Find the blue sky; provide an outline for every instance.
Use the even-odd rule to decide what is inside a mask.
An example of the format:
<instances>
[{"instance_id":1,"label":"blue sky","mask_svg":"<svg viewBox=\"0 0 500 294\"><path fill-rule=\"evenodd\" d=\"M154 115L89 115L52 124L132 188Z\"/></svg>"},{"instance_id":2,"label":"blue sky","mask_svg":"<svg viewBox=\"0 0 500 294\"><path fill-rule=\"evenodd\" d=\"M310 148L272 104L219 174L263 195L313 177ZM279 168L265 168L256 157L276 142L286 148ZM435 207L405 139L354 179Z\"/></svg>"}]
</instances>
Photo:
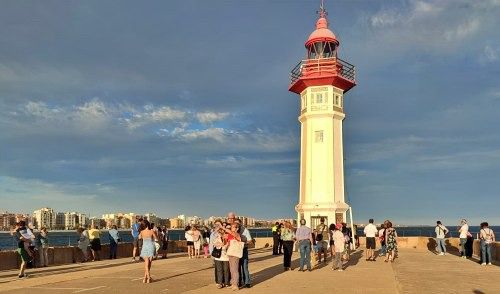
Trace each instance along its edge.
<instances>
[{"instance_id":1,"label":"blue sky","mask_svg":"<svg viewBox=\"0 0 500 294\"><path fill-rule=\"evenodd\" d=\"M163 217L181 213L205 216L223 214L230 210L260 218L293 217L298 195L299 147L298 96L287 91L289 72L305 54L304 42L314 28L319 1L251 1L85 1L3 2L0 17L0 210L29 211L46 205L60 211L75 210L95 215L116 211L155 212ZM499 225L500 121L500 4L499 0L469 1L410 1L326 1L330 26L341 42L341 57L357 66L357 86L346 95L344 130L346 191L357 221L392 219L399 224L431 224L438 218L452 224L464 217L476 223L483 220Z\"/></svg>"}]
</instances>

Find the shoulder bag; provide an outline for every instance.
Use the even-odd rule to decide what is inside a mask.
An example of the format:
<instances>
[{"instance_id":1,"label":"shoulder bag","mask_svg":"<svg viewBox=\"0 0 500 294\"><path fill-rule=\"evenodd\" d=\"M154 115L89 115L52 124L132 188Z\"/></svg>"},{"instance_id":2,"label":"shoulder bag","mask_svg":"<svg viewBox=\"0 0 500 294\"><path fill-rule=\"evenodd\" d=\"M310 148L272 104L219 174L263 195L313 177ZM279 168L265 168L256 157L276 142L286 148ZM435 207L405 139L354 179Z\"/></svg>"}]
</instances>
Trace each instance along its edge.
<instances>
[{"instance_id":1,"label":"shoulder bag","mask_svg":"<svg viewBox=\"0 0 500 294\"><path fill-rule=\"evenodd\" d=\"M244 242L241 242L233 239L233 240L230 241L229 246L227 250L227 255L230 256L241 258L243 256Z\"/></svg>"}]
</instances>

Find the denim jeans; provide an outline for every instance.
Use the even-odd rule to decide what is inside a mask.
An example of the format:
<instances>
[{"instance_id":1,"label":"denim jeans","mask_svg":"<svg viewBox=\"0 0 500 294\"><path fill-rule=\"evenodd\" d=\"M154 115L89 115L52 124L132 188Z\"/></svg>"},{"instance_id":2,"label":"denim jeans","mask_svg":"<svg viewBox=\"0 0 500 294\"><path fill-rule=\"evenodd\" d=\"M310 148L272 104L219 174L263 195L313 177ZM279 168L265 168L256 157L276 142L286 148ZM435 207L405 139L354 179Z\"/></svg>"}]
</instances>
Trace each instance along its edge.
<instances>
[{"instance_id":1,"label":"denim jeans","mask_svg":"<svg viewBox=\"0 0 500 294\"><path fill-rule=\"evenodd\" d=\"M443 238L436 238L437 248L439 253L446 253L445 239Z\"/></svg>"},{"instance_id":2,"label":"denim jeans","mask_svg":"<svg viewBox=\"0 0 500 294\"><path fill-rule=\"evenodd\" d=\"M462 256L466 256L466 254L465 245L467 241L467 238L460 238L460 240L461 252Z\"/></svg>"},{"instance_id":3,"label":"denim jeans","mask_svg":"<svg viewBox=\"0 0 500 294\"><path fill-rule=\"evenodd\" d=\"M244 246L243 253L243 254L239 261L239 272L240 282L238 282L242 285L246 285L251 283L250 275L248 267L249 258L248 253L248 248Z\"/></svg>"},{"instance_id":4,"label":"denim jeans","mask_svg":"<svg viewBox=\"0 0 500 294\"><path fill-rule=\"evenodd\" d=\"M311 261L310 257L311 249L311 244L309 240L301 240L300 242L299 240L300 260L300 268L302 271L304 267L304 263L306 265L308 270L311 270Z\"/></svg>"},{"instance_id":5,"label":"denim jeans","mask_svg":"<svg viewBox=\"0 0 500 294\"><path fill-rule=\"evenodd\" d=\"M480 241L482 258L482 263L490 263L492 262L491 253L491 243L489 244L485 244L487 243L483 240Z\"/></svg>"},{"instance_id":6,"label":"denim jeans","mask_svg":"<svg viewBox=\"0 0 500 294\"><path fill-rule=\"evenodd\" d=\"M381 246L381 247L379 255L381 255L385 256L387 251L386 250L387 248L384 242Z\"/></svg>"}]
</instances>

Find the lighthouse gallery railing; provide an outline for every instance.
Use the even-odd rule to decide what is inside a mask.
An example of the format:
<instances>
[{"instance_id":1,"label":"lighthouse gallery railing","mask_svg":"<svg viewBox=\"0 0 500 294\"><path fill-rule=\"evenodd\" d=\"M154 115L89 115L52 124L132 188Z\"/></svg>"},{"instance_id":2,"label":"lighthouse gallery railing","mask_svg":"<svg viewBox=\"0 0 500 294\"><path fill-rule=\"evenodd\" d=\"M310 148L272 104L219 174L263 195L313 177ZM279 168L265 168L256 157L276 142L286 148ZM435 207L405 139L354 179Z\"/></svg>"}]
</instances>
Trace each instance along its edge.
<instances>
[{"instance_id":1,"label":"lighthouse gallery railing","mask_svg":"<svg viewBox=\"0 0 500 294\"><path fill-rule=\"evenodd\" d=\"M304 75L317 77L322 76L340 75L342 77L346 79L355 82L355 66L339 58L333 58L329 58L309 59L300 61L297 65L291 72L290 76L292 84L297 80Z\"/></svg>"}]
</instances>

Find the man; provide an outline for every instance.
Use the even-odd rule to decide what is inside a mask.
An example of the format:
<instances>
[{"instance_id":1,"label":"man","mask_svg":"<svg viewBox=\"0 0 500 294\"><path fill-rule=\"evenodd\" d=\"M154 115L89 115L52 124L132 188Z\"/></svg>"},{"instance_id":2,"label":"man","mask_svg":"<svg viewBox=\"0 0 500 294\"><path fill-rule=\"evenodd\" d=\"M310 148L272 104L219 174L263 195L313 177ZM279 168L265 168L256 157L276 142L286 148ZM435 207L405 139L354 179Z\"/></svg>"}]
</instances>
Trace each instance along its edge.
<instances>
[{"instance_id":1,"label":"man","mask_svg":"<svg viewBox=\"0 0 500 294\"><path fill-rule=\"evenodd\" d=\"M313 243L312 232L310 228L306 226L306 220L301 218L300 222L300 226L296 232L296 238L299 246L300 256L300 266L299 271L304 271L304 264L306 264L308 271L312 271L310 255L311 251L311 244Z\"/></svg>"},{"instance_id":2,"label":"man","mask_svg":"<svg viewBox=\"0 0 500 294\"><path fill-rule=\"evenodd\" d=\"M441 221L436 221L437 224L435 228L436 238L437 247L439 254L440 255L444 255L446 254L445 237L445 236L449 231L442 223Z\"/></svg>"},{"instance_id":3,"label":"man","mask_svg":"<svg viewBox=\"0 0 500 294\"><path fill-rule=\"evenodd\" d=\"M321 263L322 252L323 254L325 264L327 261L327 250L328 244L326 240L329 240L328 235L328 229L325 223L325 219L324 218L320 218L320 224L316 227L315 234L316 243L318 250L317 254L318 256L318 263Z\"/></svg>"},{"instance_id":4,"label":"man","mask_svg":"<svg viewBox=\"0 0 500 294\"><path fill-rule=\"evenodd\" d=\"M279 222L276 222L274 226L272 227L273 243L273 251L272 255L279 255L278 251L279 243Z\"/></svg>"},{"instance_id":5,"label":"man","mask_svg":"<svg viewBox=\"0 0 500 294\"><path fill-rule=\"evenodd\" d=\"M133 238L133 244L132 261L135 262L137 254L140 249L140 242L139 237L140 229L140 223L141 223L143 219L138 216L136 216L135 220L137 221L132 225L131 230L131 234Z\"/></svg>"},{"instance_id":6,"label":"man","mask_svg":"<svg viewBox=\"0 0 500 294\"><path fill-rule=\"evenodd\" d=\"M364 233L366 237L366 247L367 251L366 252L366 261L375 261L374 252L374 251L376 247L375 238L378 233L377 227L373 224L374 220L373 219L369 219L369 223L364 229Z\"/></svg>"},{"instance_id":7,"label":"man","mask_svg":"<svg viewBox=\"0 0 500 294\"><path fill-rule=\"evenodd\" d=\"M251 282L250 275L248 267L249 258L248 249L248 245L252 243L253 240L248 229L244 227L239 219L234 219L239 225L239 232L241 239L241 241L245 243L242 256L239 261L239 267L240 287L245 286L243 287L250 288L251 286Z\"/></svg>"}]
</instances>

